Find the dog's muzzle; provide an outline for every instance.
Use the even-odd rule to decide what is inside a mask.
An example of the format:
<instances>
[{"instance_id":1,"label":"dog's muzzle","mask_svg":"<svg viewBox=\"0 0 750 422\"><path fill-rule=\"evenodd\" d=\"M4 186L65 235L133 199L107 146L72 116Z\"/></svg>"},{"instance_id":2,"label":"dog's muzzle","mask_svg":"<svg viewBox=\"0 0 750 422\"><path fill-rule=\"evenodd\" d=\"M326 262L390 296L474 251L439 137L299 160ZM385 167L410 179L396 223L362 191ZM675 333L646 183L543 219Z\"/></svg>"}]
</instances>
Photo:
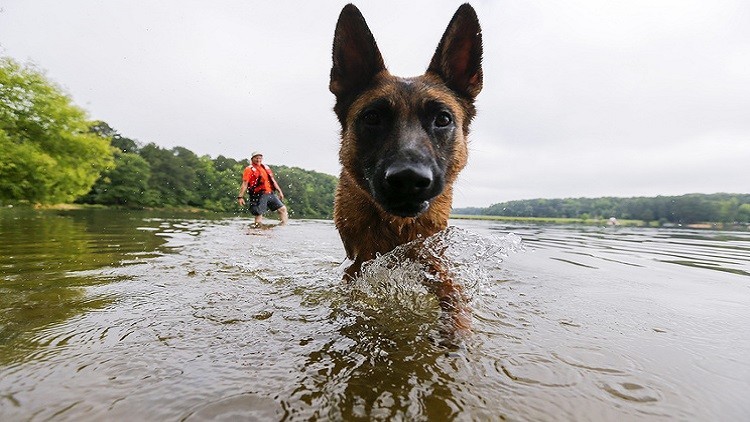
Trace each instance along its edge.
<instances>
[{"instance_id":1,"label":"dog's muzzle","mask_svg":"<svg viewBox=\"0 0 750 422\"><path fill-rule=\"evenodd\" d=\"M432 163L425 163L409 161L397 161L387 166L381 171L374 188L375 198L386 211L400 217L415 217L428 209L430 201L442 191L444 183L442 174L437 170L437 166Z\"/></svg>"}]
</instances>

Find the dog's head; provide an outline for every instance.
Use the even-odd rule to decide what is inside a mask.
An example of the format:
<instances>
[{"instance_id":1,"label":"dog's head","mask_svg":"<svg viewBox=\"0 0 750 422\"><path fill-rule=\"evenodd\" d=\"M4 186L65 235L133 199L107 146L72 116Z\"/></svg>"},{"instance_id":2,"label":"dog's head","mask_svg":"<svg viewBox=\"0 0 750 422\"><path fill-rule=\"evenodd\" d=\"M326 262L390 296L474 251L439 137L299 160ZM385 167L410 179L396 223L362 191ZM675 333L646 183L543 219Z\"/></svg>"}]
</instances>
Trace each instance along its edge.
<instances>
[{"instance_id":1,"label":"dog's head","mask_svg":"<svg viewBox=\"0 0 750 422\"><path fill-rule=\"evenodd\" d=\"M342 126L341 164L361 189L368 193L384 211L399 217L416 217L427 210L433 200L450 187L467 160L467 139L469 124L475 113L474 100L482 87L481 59L482 55L481 29L474 9L468 3L460 6L448 26L424 75L411 78L394 77L388 72L374 38L359 10L350 4L343 8L336 27L333 46L333 66L331 71L330 90L336 97L335 111Z\"/></svg>"}]
</instances>

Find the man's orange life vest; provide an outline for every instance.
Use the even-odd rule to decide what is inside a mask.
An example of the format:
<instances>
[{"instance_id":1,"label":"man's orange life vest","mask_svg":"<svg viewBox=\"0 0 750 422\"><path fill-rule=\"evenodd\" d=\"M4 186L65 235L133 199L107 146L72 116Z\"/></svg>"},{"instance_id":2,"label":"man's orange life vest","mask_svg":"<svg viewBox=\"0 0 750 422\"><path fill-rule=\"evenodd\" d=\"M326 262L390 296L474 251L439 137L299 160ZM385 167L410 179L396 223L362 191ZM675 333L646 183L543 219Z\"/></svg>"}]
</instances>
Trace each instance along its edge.
<instances>
[{"instance_id":1,"label":"man's orange life vest","mask_svg":"<svg viewBox=\"0 0 750 422\"><path fill-rule=\"evenodd\" d=\"M273 192L273 185L271 181L273 177L273 173L270 168L263 163L259 166L251 165L245 168L243 175L243 181L247 181L248 191L251 194L260 194Z\"/></svg>"}]
</instances>

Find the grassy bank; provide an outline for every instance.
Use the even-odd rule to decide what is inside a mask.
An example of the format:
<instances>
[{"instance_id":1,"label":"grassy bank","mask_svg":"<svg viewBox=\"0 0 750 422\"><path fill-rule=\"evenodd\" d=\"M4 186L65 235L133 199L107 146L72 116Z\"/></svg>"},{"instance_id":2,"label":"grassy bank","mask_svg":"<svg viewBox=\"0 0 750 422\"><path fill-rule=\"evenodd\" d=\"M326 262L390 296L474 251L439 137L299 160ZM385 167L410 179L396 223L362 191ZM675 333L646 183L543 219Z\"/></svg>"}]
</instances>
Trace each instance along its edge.
<instances>
[{"instance_id":1,"label":"grassy bank","mask_svg":"<svg viewBox=\"0 0 750 422\"><path fill-rule=\"evenodd\" d=\"M24 201L18 201L18 202L6 204L1 204L0 208L13 208L43 210L58 210L62 211L79 210L106 209L115 209L133 211L154 211L161 212L190 213L221 214L215 211L189 206L177 206L153 207L131 207L94 204L63 203L55 204L45 204L31 203Z\"/></svg>"},{"instance_id":2,"label":"grassy bank","mask_svg":"<svg viewBox=\"0 0 750 422\"><path fill-rule=\"evenodd\" d=\"M484 215L472 215L452 214L449 218L458 219L466 219L499 221L511 223L545 224L576 225L609 226L609 219L556 218L532 217L515 217ZM640 220L625 220L617 219L617 226L625 227L675 227L695 229L714 230L748 231L750 228L746 223L730 223L708 222L696 223L683 225L679 224L667 224L660 226L657 221L648 222Z\"/></svg>"},{"instance_id":3,"label":"grassy bank","mask_svg":"<svg viewBox=\"0 0 750 422\"><path fill-rule=\"evenodd\" d=\"M517 223L553 224L568 225L574 224L583 225L605 226L609 224L609 220L601 219L562 218L526 217L515 217L484 215L472 215L452 214L449 218L460 219L490 220ZM639 220L621 220L617 219L617 226L640 227L658 227L656 222L649 223Z\"/></svg>"}]
</instances>

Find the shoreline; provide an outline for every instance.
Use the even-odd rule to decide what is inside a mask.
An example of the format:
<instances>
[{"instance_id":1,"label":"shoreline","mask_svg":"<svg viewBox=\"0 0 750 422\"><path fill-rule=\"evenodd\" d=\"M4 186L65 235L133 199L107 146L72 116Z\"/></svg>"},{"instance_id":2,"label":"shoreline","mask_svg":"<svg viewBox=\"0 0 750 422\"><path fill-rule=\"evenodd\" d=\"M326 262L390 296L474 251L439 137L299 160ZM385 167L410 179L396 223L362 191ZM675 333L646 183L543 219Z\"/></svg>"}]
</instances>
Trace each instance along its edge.
<instances>
[{"instance_id":1,"label":"shoreline","mask_svg":"<svg viewBox=\"0 0 750 422\"><path fill-rule=\"evenodd\" d=\"M485 220L512 223L521 223L567 225L577 225L609 227L672 228L681 228L718 231L750 231L750 226L738 223L700 222L685 224L660 224L656 221L647 222L640 220L617 220L614 224L608 219L587 218L589 219L575 218L537 217L519 217L488 215L451 214L449 219L466 220ZM155 208L151 207L135 208L89 204L52 204L46 205L23 203L2 205L3 209L16 208L39 210L55 210L64 211L102 209L118 209L132 211L145 211L168 212L200 214L230 214L237 215L237 212L218 212L195 207L167 207Z\"/></svg>"},{"instance_id":2,"label":"shoreline","mask_svg":"<svg viewBox=\"0 0 750 422\"><path fill-rule=\"evenodd\" d=\"M706 222L700 222L685 224L676 224L672 223L664 224L660 224L656 221L647 222L640 220L622 220L618 219L615 223L611 223L609 219L600 219L590 218L586 219L578 218L536 217L519 217L488 215L451 214L450 219L481 220L499 221L510 223L556 224L559 225L579 225L613 227L630 227L653 228L682 228L719 231L723 230L732 231L749 231L749 226L736 223Z\"/></svg>"}]
</instances>

